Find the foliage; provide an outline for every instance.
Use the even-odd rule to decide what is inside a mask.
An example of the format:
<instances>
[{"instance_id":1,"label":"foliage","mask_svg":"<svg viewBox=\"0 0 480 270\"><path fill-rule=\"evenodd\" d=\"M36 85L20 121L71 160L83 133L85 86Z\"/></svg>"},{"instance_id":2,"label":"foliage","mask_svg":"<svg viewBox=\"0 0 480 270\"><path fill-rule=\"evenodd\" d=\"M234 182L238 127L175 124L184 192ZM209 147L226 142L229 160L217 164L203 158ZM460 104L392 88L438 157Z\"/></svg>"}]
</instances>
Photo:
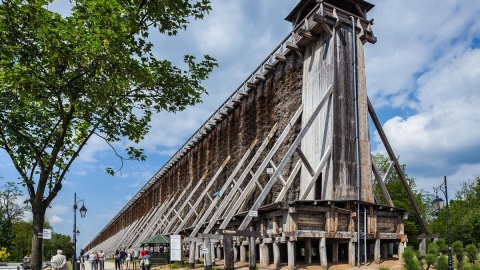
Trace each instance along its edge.
<instances>
[{"instance_id":1,"label":"foliage","mask_svg":"<svg viewBox=\"0 0 480 270\"><path fill-rule=\"evenodd\" d=\"M419 245L418 235L425 234L418 219L415 214L414 209L407 195L405 188L396 171L393 169L385 183L395 207L402 208L408 211L410 214L407 220L404 220L404 228L405 232L409 237L409 245L415 246ZM430 200L430 194L423 192L419 192L415 190L416 185L414 179L408 176L405 172L405 165L401 165L402 170L415 198L415 200L423 216L429 216L431 211ZM374 162L380 172L382 178L390 165L390 160L388 157L378 153L372 156ZM374 185L375 194L382 194L378 186ZM381 196L377 196L382 204L386 204L386 200Z\"/></svg>"},{"instance_id":2,"label":"foliage","mask_svg":"<svg viewBox=\"0 0 480 270\"><path fill-rule=\"evenodd\" d=\"M385 266L381 266L377 269L380 270L390 270L390 268Z\"/></svg>"},{"instance_id":3,"label":"foliage","mask_svg":"<svg viewBox=\"0 0 480 270\"><path fill-rule=\"evenodd\" d=\"M473 265L477 257L478 252L478 248L473 244L468 244L465 248L466 255L469 260L469 262Z\"/></svg>"},{"instance_id":4,"label":"foliage","mask_svg":"<svg viewBox=\"0 0 480 270\"><path fill-rule=\"evenodd\" d=\"M480 270L480 263L478 262L476 262L473 266L473 270Z\"/></svg>"},{"instance_id":5,"label":"foliage","mask_svg":"<svg viewBox=\"0 0 480 270\"><path fill-rule=\"evenodd\" d=\"M460 241L455 241L452 245L452 250L456 257L458 264L458 268L461 269L462 269L463 265L463 261L464 255L465 257L463 243Z\"/></svg>"},{"instance_id":6,"label":"foliage","mask_svg":"<svg viewBox=\"0 0 480 270\"><path fill-rule=\"evenodd\" d=\"M12 245L12 241L14 237L12 230L13 224L19 221L24 215L24 211L26 211L28 207L18 205L16 201L19 197L23 196L23 194L16 184L12 182L6 182L0 189L0 246L11 250Z\"/></svg>"},{"instance_id":7,"label":"foliage","mask_svg":"<svg viewBox=\"0 0 480 270\"><path fill-rule=\"evenodd\" d=\"M448 246L445 240L446 239L440 238L436 241L437 247L438 245L439 252L444 253L448 252L447 251Z\"/></svg>"},{"instance_id":8,"label":"foliage","mask_svg":"<svg viewBox=\"0 0 480 270\"><path fill-rule=\"evenodd\" d=\"M437 262L437 255L429 253L429 254L426 255L425 260L425 261L427 265L427 270L431 268L430 267L435 265Z\"/></svg>"},{"instance_id":9,"label":"foliage","mask_svg":"<svg viewBox=\"0 0 480 270\"><path fill-rule=\"evenodd\" d=\"M437 265L436 269L439 270L448 270L448 260L447 256L442 254L443 255L440 255L437 261Z\"/></svg>"},{"instance_id":10,"label":"foliage","mask_svg":"<svg viewBox=\"0 0 480 270\"><path fill-rule=\"evenodd\" d=\"M403 265L406 270L416 270L420 269L420 264L416 256L415 251L413 248L409 247L406 247L402 255L403 261Z\"/></svg>"},{"instance_id":11,"label":"foliage","mask_svg":"<svg viewBox=\"0 0 480 270\"><path fill-rule=\"evenodd\" d=\"M5 262L9 261L10 255L10 254L11 253L7 252L7 248L5 247L1 247L0 250L0 262Z\"/></svg>"},{"instance_id":12,"label":"foliage","mask_svg":"<svg viewBox=\"0 0 480 270\"><path fill-rule=\"evenodd\" d=\"M427 253L430 254L437 255L439 251L439 248L437 244L437 241L433 241L435 242L430 242L427 246Z\"/></svg>"},{"instance_id":13,"label":"foliage","mask_svg":"<svg viewBox=\"0 0 480 270\"><path fill-rule=\"evenodd\" d=\"M17 0L3 0L0 5L0 148L6 151L28 191L28 201L32 208L33 217L32 268L41 269L41 241L36 234L42 231L46 210L62 188L62 183L76 158L91 139L96 136L110 146L121 162L118 169L107 168L107 173L114 174L120 171L124 160L145 160L143 150L134 145L142 141L149 130L152 115L161 111L178 112L201 101L201 95L207 92L200 83L207 78L216 65L216 60L206 55L200 62L190 55L183 56L185 70L180 69L167 60L157 59L153 44L149 40L150 31L157 29L161 34L172 36L185 29L192 19L202 19L211 8L209 0L187 1L170 0L160 1L133 0L129 1L78 0L70 1L71 11L66 15L51 11L49 5L54 0L23 1ZM115 143L125 140L132 143L122 153Z\"/></svg>"}]
</instances>

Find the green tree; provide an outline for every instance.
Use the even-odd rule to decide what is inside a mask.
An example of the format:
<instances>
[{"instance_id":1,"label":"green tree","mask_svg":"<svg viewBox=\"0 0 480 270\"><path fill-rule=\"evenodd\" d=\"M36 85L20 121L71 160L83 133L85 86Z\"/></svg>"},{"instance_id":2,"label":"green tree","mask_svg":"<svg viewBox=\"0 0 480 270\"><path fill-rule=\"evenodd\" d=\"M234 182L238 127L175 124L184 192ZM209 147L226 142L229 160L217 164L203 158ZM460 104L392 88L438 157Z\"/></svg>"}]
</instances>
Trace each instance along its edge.
<instances>
[{"instance_id":1,"label":"green tree","mask_svg":"<svg viewBox=\"0 0 480 270\"><path fill-rule=\"evenodd\" d=\"M455 241L452 245L452 250L457 260L457 268L459 269L463 269L463 259L465 255L464 250L463 243L460 241Z\"/></svg>"},{"instance_id":2,"label":"green tree","mask_svg":"<svg viewBox=\"0 0 480 270\"><path fill-rule=\"evenodd\" d=\"M162 111L176 112L201 101L201 94L207 91L199 84L207 78L216 64L213 58L206 56L200 61L196 61L194 56L188 55L184 56L185 68L180 69L167 60L157 59L153 51L153 44L148 41L149 31L156 29L162 34L171 36L184 29L192 19L202 19L211 8L209 0L173 0L155 1L135 0L127 1L79 0L70 1L71 10L68 16L49 11L49 5L53 0L24 1L20 0L3 0L0 5L0 148L6 151L26 187L33 215L32 270L41 270L41 252L42 240L37 237L37 233L42 232L46 210L62 188L62 183L73 163L85 146L94 135L110 145L122 162L127 159L144 160L143 150L131 145L123 152L112 143L122 140L139 143L149 130L152 114ZM121 164L118 169L107 168L108 173L113 174L122 169Z\"/></svg>"},{"instance_id":3,"label":"green tree","mask_svg":"<svg viewBox=\"0 0 480 270\"><path fill-rule=\"evenodd\" d=\"M415 214L412 204L408 197L405 189L396 171L392 170L389 176L385 182L385 184L395 207L406 209L410 214L408 219L404 221L404 226L405 232L409 237L409 245L414 246L418 246L419 242L417 238L418 235L424 234L423 230L418 219ZM415 190L416 185L414 179L408 176L405 172L405 165L401 165L402 170L413 193L417 204L422 212L422 216L428 216L431 210L429 201L431 196L431 194L424 192L419 192ZM383 177L387 170L390 164L390 159L382 154L375 154L373 157L373 161ZM377 185L374 185L375 193L377 194L381 194L380 189ZM385 198L382 196L378 196L381 200L381 204L386 204Z\"/></svg>"},{"instance_id":4,"label":"green tree","mask_svg":"<svg viewBox=\"0 0 480 270\"><path fill-rule=\"evenodd\" d=\"M17 203L17 199L21 196L23 196L23 194L19 188L15 183L11 182L6 182L0 189L0 246L11 250L12 246L12 242L14 235L12 230L13 224L19 221L24 215L24 211L29 209L25 206L21 206Z\"/></svg>"},{"instance_id":5,"label":"green tree","mask_svg":"<svg viewBox=\"0 0 480 270\"><path fill-rule=\"evenodd\" d=\"M473 244L469 244L465 247L465 251L471 265L473 266L477 257L478 252L478 248Z\"/></svg>"}]
</instances>

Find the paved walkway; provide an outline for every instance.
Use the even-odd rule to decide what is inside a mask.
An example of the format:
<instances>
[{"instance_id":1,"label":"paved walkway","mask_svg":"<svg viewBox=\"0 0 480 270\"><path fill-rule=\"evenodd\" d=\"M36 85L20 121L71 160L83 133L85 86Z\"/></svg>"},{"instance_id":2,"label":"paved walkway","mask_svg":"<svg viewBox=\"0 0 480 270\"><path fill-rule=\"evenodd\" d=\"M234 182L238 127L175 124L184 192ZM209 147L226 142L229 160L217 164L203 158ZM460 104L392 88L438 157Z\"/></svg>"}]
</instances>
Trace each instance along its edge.
<instances>
[{"instance_id":1,"label":"paved walkway","mask_svg":"<svg viewBox=\"0 0 480 270\"><path fill-rule=\"evenodd\" d=\"M115 270L115 263L110 261L105 261L105 270ZM90 263L86 262L85 263L85 270L92 270L91 267ZM138 262L136 265L136 269L138 270L139 269ZM126 265L125 264L123 270L127 270L126 267ZM131 266L130 269L130 270L134 270ZM98 270L98 268L96 269Z\"/></svg>"}]
</instances>

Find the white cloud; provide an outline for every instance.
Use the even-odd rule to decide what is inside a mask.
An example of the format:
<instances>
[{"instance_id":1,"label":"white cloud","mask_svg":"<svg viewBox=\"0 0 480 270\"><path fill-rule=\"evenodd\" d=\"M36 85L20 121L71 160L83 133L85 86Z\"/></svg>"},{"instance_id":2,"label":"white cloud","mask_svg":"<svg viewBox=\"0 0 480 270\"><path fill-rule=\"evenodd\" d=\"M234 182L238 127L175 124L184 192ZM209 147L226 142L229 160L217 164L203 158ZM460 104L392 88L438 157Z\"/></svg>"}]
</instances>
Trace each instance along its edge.
<instances>
[{"instance_id":1,"label":"white cloud","mask_svg":"<svg viewBox=\"0 0 480 270\"><path fill-rule=\"evenodd\" d=\"M49 221L51 225L60 224L58 223L63 223L64 220L59 216L53 215L52 217L51 215L48 219L48 221Z\"/></svg>"}]
</instances>

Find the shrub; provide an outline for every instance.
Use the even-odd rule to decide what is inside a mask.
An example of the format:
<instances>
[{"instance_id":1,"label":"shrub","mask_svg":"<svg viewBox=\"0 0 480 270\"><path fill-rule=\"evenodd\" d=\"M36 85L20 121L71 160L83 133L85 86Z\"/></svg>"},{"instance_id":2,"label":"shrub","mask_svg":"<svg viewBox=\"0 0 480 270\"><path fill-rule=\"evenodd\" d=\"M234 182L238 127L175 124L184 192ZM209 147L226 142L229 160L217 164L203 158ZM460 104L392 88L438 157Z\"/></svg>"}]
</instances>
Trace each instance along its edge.
<instances>
[{"instance_id":1,"label":"shrub","mask_svg":"<svg viewBox=\"0 0 480 270\"><path fill-rule=\"evenodd\" d=\"M448 252L447 251L447 245L446 241L442 238L440 238L436 241L437 247L438 245L439 252L444 253Z\"/></svg>"},{"instance_id":2,"label":"shrub","mask_svg":"<svg viewBox=\"0 0 480 270\"><path fill-rule=\"evenodd\" d=\"M439 270L448 270L448 259L446 255L442 255L438 258L437 263L437 265L436 269Z\"/></svg>"},{"instance_id":3,"label":"shrub","mask_svg":"<svg viewBox=\"0 0 480 270\"><path fill-rule=\"evenodd\" d=\"M391 269L385 266L381 266L377 269L380 270L389 270Z\"/></svg>"},{"instance_id":4,"label":"shrub","mask_svg":"<svg viewBox=\"0 0 480 270\"><path fill-rule=\"evenodd\" d=\"M2 247L1 249L0 247L0 262L7 262L9 259L10 255L9 251L8 253L6 247Z\"/></svg>"},{"instance_id":5,"label":"shrub","mask_svg":"<svg viewBox=\"0 0 480 270\"><path fill-rule=\"evenodd\" d=\"M437 242L432 242L428 245L427 249L427 253L429 254L438 255L439 249L438 244L437 246Z\"/></svg>"},{"instance_id":6,"label":"shrub","mask_svg":"<svg viewBox=\"0 0 480 270\"><path fill-rule=\"evenodd\" d=\"M474 270L480 270L480 263L476 262L475 264L474 262L473 269Z\"/></svg>"},{"instance_id":7,"label":"shrub","mask_svg":"<svg viewBox=\"0 0 480 270\"><path fill-rule=\"evenodd\" d=\"M468 258L470 263L473 265L477 257L477 253L478 251L477 247L473 244L470 244L465 247L466 254Z\"/></svg>"},{"instance_id":8,"label":"shrub","mask_svg":"<svg viewBox=\"0 0 480 270\"><path fill-rule=\"evenodd\" d=\"M403 261L403 265L406 270L418 270L420 267L420 265L416 256L416 252L410 247L407 247L404 251L402 255Z\"/></svg>"},{"instance_id":9,"label":"shrub","mask_svg":"<svg viewBox=\"0 0 480 270\"><path fill-rule=\"evenodd\" d=\"M432 266L434 266L437 262L437 256L433 254L427 254L425 259L427 266L427 270Z\"/></svg>"},{"instance_id":10,"label":"shrub","mask_svg":"<svg viewBox=\"0 0 480 270\"><path fill-rule=\"evenodd\" d=\"M452 250L456 257L457 261L457 268L459 269L463 269L463 259L465 254L464 253L464 249L462 241L455 241L452 245Z\"/></svg>"}]
</instances>

